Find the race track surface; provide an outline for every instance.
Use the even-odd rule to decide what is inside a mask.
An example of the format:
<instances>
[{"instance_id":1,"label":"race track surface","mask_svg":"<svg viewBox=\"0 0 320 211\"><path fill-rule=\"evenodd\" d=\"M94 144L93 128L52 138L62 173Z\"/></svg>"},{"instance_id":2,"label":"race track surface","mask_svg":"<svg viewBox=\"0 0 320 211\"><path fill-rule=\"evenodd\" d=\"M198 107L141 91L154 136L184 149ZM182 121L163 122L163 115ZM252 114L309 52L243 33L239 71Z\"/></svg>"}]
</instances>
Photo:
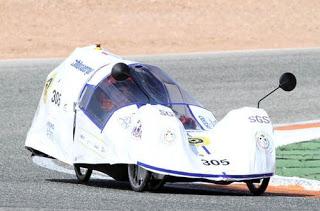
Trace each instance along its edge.
<instances>
[{"instance_id":1,"label":"race track surface","mask_svg":"<svg viewBox=\"0 0 320 211\"><path fill-rule=\"evenodd\" d=\"M320 200L313 198L306 198L302 195L293 194L267 193L263 196L253 197L246 191L236 189L232 190L199 185L174 185L170 184L158 193L136 193L131 191L128 184L106 180L94 179L87 185L78 185L75 176L44 169L33 164L30 158L30 153L24 149L24 142L40 97L46 76L62 60L34 60L0 61L0 68L1 98L0 105L1 112L0 171L0 207L21 208L76 209L99 209L172 210L288 210L319 210ZM216 114L217 119L221 119L230 109L246 106L256 106L258 100L270 91L277 87L281 73L289 71L296 74L298 82L296 90L290 93L280 90L261 103L261 107L266 109L274 123L281 123L308 120L319 119L320 100L319 90L320 78L319 74L320 60L320 49L310 49L308 50L272 51L223 53L135 57L136 60L160 66L176 79L179 83L193 94L205 106Z\"/></svg>"}]
</instances>

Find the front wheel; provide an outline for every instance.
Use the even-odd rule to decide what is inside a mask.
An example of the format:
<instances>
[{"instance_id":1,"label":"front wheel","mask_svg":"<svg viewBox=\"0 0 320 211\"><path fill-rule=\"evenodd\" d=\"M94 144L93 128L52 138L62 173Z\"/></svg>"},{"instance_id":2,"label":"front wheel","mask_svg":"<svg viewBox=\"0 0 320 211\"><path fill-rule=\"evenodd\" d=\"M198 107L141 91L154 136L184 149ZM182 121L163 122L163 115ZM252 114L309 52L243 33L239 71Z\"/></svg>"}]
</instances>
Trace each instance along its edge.
<instances>
[{"instance_id":1,"label":"front wheel","mask_svg":"<svg viewBox=\"0 0 320 211\"><path fill-rule=\"evenodd\" d=\"M263 179L262 179L258 182L254 180L247 181L246 183L249 190L253 195L260 195L264 193L268 186L270 179L271 178L265 178Z\"/></svg>"},{"instance_id":2,"label":"front wheel","mask_svg":"<svg viewBox=\"0 0 320 211\"><path fill-rule=\"evenodd\" d=\"M92 172L92 170L90 169L84 168L77 165L74 165L74 167L75 173L77 178L80 183L87 183L89 180L91 176Z\"/></svg>"},{"instance_id":3,"label":"front wheel","mask_svg":"<svg viewBox=\"0 0 320 211\"><path fill-rule=\"evenodd\" d=\"M130 185L133 191L141 192L147 189L147 185L150 179L150 172L143 168L137 165L133 164L129 164L128 167L128 174Z\"/></svg>"}]
</instances>

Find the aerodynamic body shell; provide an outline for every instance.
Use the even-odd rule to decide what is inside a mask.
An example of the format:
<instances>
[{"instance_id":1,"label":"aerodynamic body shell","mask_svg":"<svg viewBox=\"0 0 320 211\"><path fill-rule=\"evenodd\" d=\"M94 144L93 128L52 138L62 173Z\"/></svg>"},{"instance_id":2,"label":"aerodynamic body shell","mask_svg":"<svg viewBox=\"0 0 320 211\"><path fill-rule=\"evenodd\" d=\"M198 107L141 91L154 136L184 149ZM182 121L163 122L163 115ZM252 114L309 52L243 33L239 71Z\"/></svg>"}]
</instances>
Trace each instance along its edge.
<instances>
[{"instance_id":1,"label":"aerodynamic body shell","mask_svg":"<svg viewBox=\"0 0 320 211\"><path fill-rule=\"evenodd\" d=\"M206 109L192 97L162 70L157 67L123 59L95 46L90 46L76 49L72 54L48 75L38 108L27 136L25 147L37 151L71 165L76 164L136 164L152 172L180 177L198 178L219 181L240 181L248 179L265 178L272 176L275 170L275 153L273 141L273 130L271 121L266 112L262 109L246 107L230 111L221 121L217 121L212 113ZM111 75L112 67L118 63L126 63L130 68L131 74L128 79L121 81L116 81Z\"/></svg>"}]
</instances>

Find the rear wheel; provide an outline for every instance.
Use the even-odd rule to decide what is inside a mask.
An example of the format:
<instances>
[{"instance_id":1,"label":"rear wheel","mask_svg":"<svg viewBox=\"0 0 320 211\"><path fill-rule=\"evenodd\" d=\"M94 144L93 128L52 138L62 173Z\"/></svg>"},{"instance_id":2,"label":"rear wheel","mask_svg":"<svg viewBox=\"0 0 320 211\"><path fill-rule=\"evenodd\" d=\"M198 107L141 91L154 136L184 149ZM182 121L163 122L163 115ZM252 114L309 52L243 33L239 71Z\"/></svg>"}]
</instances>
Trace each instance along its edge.
<instances>
[{"instance_id":1,"label":"rear wheel","mask_svg":"<svg viewBox=\"0 0 320 211\"><path fill-rule=\"evenodd\" d=\"M77 178L80 183L87 183L89 180L91 176L92 172L92 170L90 169L84 168L77 165L74 165L74 167L75 173Z\"/></svg>"},{"instance_id":2,"label":"rear wheel","mask_svg":"<svg viewBox=\"0 0 320 211\"><path fill-rule=\"evenodd\" d=\"M260 195L264 193L268 186L270 178L263 178L265 179L255 180L251 180L246 182L248 188L250 192L254 195Z\"/></svg>"},{"instance_id":3,"label":"rear wheel","mask_svg":"<svg viewBox=\"0 0 320 211\"><path fill-rule=\"evenodd\" d=\"M141 192L147 189L148 187L147 185L150 179L150 172L143 168L137 165L133 164L129 164L128 167L128 174L130 185L133 191Z\"/></svg>"}]
</instances>

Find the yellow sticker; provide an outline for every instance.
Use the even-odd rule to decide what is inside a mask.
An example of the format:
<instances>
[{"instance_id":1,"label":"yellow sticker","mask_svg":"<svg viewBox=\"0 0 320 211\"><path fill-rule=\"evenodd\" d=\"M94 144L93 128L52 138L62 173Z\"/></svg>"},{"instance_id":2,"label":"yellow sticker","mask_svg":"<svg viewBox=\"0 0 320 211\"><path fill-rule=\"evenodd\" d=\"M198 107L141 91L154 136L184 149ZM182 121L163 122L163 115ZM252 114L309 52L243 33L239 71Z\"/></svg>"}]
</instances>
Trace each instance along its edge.
<instances>
[{"instance_id":1,"label":"yellow sticker","mask_svg":"<svg viewBox=\"0 0 320 211\"><path fill-rule=\"evenodd\" d=\"M209 137L203 137L205 136L201 137L200 136L198 137L189 137L188 139L189 143L197 146L206 146L210 145L210 141Z\"/></svg>"},{"instance_id":2,"label":"yellow sticker","mask_svg":"<svg viewBox=\"0 0 320 211\"><path fill-rule=\"evenodd\" d=\"M56 77L56 73L52 73L54 74L50 74L53 76L48 75L50 76L48 80L46 81L43 93L43 97L44 103L47 103L47 98L48 92L52 84L55 77Z\"/></svg>"}]
</instances>

